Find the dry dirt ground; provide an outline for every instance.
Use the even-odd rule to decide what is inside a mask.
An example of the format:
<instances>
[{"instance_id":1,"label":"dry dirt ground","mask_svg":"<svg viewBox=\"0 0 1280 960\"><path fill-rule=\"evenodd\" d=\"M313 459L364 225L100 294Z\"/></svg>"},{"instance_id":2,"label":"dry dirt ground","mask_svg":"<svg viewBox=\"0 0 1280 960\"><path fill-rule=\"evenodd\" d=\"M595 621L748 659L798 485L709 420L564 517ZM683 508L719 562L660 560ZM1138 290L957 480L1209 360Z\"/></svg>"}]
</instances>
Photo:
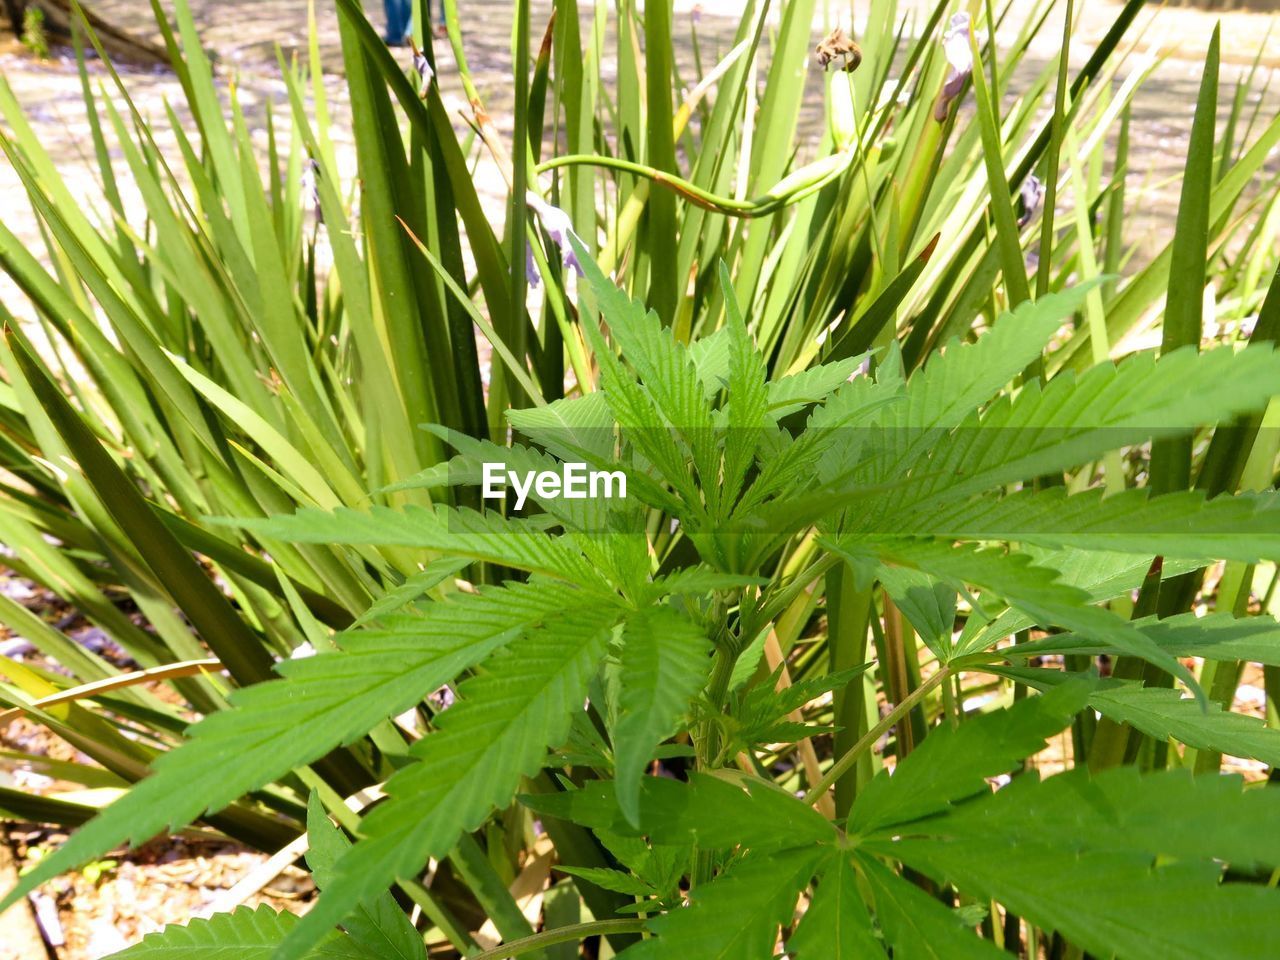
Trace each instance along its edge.
<instances>
[{"instance_id":1,"label":"dry dirt ground","mask_svg":"<svg viewBox=\"0 0 1280 960\"><path fill-rule=\"evenodd\" d=\"M281 909L301 909L310 893L309 882L298 870L263 878L256 893L237 888L266 858L210 837L194 836L156 843L46 886L33 902L48 946L17 947L18 927L0 928L0 960L38 960L49 955L68 960L89 960L111 954L166 923L183 920L238 898L251 905L265 901ZM1193 109L1202 53L1215 16L1190 9L1166 9L1142 14L1147 45L1174 53L1139 97L1135 111L1133 167L1157 184L1177 173ZM285 94L275 63L276 45L288 51L305 46L308 0L191 0L205 46L216 53L224 77L234 76L251 123L261 124L265 102L283 105ZM63 50L38 63L11 40L0 39L0 71L59 170L85 202L95 203L99 191L88 151L88 127L73 63ZM510 0L460 0L467 52L481 90L501 131L508 118ZM1271 24L1271 15L1233 12L1224 16L1225 90L1231 90L1231 77L1254 57ZM333 71L326 84L336 97L336 146L350 176L351 154L341 96L340 55L332 3L318 0L318 29L325 65ZM693 0L676 0L677 18L697 28L705 49L724 48L740 5L730 0L703 0L695 17ZM181 100L175 77L163 71L124 69L126 83L143 113L161 120L164 102ZM41 250L39 233L14 172L0 165L0 216L21 238ZM70 634L89 629L75 612L0 571L0 587ZM72 748L23 720L0 729L0 747L72 759ZM1082 62L1119 7L1103 0L1088 0L1073 43L1074 58ZM101 15L144 36L155 35L147 0L93 0ZM7 834L20 866L60 840L58 832L34 827L11 827ZM441 86L451 107L464 104L446 44L438 44ZM7 772L0 764L0 782L49 792L64 786L32 771ZM1248 673L1235 709L1260 714L1261 678ZM1148 206L1152 223L1168 222L1176 187L1157 193ZM504 204L497 175L483 168L478 174L496 217ZM816 138L821 130L820 103L807 104L802 127ZM1057 54L1055 44L1047 39L1032 51L1032 63L1042 64ZM18 298L8 278L0 278L0 299L20 314ZM535 22L545 22L549 2L534 0ZM370 16L380 24L382 4L369 0ZM1046 759L1049 768L1062 762L1062 748ZM866 14L867 0L854 6L859 19ZM0 886L8 886L4 863L0 860ZM0 644L13 639L0 631ZM1274 99L1263 110L1275 112ZM816 33L830 24L815 23Z\"/></svg>"}]
</instances>

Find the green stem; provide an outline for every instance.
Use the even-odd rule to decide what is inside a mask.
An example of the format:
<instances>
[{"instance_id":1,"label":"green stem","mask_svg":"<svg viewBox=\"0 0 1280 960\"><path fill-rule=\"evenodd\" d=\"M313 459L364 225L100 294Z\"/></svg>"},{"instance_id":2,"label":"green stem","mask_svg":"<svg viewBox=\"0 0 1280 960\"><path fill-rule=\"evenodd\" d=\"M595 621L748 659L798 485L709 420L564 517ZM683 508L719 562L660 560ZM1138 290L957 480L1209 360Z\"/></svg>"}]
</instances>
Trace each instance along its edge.
<instances>
[{"instance_id":1,"label":"green stem","mask_svg":"<svg viewBox=\"0 0 1280 960\"><path fill-rule=\"evenodd\" d=\"M707 210L741 218L753 218L769 215L818 191L845 172L854 154L834 154L819 163L822 171L787 191L779 191L779 187L792 179L787 178L770 192L757 199L741 200L711 193L682 178L650 166L619 158L587 154L569 155L549 159L534 168L537 175L559 167L586 165L619 170L651 181L675 192L694 205Z\"/></svg>"},{"instance_id":2,"label":"green stem","mask_svg":"<svg viewBox=\"0 0 1280 960\"><path fill-rule=\"evenodd\" d=\"M872 747L887 731L891 729L917 705L925 696L952 674L951 665L945 665L902 700L892 711L862 737L842 756L835 761L821 780L805 795L804 802L811 806L849 769L856 763L861 754Z\"/></svg>"},{"instance_id":3,"label":"green stem","mask_svg":"<svg viewBox=\"0 0 1280 960\"><path fill-rule=\"evenodd\" d=\"M617 933L634 933L644 930L644 921L636 919L616 919L575 924L544 931L497 947L472 956L469 960L505 960L555 944L580 940L590 936Z\"/></svg>"},{"instance_id":4,"label":"green stem","mask_svg":"<svg viewBox=\"0 0 1280 960\"><path fill-rule=\"evenodd\" d=\"M1054 111L1051 119L1049 148L1045 164L1045 189L1040 239L1039 261L1037 270L1036 297L1041 298L1049 293L1052 261L1054 223L1058 189L1059 171L1066 112L1066 94L1068 86L1068 61L1075 0L1067 0L1064 21L1062 43L1059 58ZM1081 235L1078 242L1083 245L1091 239L1086 235ZM1077 189L1083 189L1082 183L1077 182Z\"/></svg>"},{"instance_id":5,"label":"green stem","mask_svg":"<svg viewBox=\"0 0 1280 960\"><path fill-rule=\"evenodd\" d=\"M798 596L839 562L840 558L832 553L822 557L796 576L793 580L773 594L763 605L757 614L752 616L743 630L744 635L754 635L753 630L773 620L789 607Z\"/></svg>"}]
</instances>

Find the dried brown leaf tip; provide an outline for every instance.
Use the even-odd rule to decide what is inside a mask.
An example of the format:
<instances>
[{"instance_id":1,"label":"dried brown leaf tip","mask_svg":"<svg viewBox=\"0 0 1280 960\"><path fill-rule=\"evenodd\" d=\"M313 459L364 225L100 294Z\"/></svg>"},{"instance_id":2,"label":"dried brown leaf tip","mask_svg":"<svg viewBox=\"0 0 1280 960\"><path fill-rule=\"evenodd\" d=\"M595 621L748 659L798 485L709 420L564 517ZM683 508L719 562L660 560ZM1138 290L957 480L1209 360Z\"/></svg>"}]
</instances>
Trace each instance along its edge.
<instances>
[{"instance_id":1,"label":"dried brown leaf tip","mask_svg":"<svg viewBox=\"0 0 1280 960\"><path fill-rule=\"evenodd\" d=\"M857 69L862 60L862 53L857 43L847 36L841 28L836 28L816 45L815 52L818 63L825 71L833 62L840 61L845 72L851 72Z\"/></svg>"}]
</instances>

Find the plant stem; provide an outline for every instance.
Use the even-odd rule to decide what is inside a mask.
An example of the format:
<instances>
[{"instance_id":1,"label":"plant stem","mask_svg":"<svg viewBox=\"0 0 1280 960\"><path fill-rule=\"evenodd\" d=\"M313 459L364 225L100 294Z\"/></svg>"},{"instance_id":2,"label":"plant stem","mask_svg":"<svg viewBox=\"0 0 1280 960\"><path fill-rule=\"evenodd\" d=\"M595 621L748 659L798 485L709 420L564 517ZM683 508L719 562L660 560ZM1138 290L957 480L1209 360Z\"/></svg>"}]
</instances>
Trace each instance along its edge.
<instances>
[{"instance_id":1,"label":"plant stem","mask_svg":"<svg viewBox=\"0 0 1280 960\"><path fill-rule=\"evenodd\" d=\"M1066 95L1068 84L1068 61L1075 0L1067 0L1055 93L1055 104L1050 127L1050 141L1045 164L1045 187L1036 282L1036 299L1041 298L1048 294L1050 287L1054 234L1054 221L1058 191L1059 171L1066 112ZM1090 241L1089 235L1079 235L1080 245ZM1076 190L1083 190L1083 181L1075 181Z\"/></svg>"},{"instance_id":2,"label":"plant stem","mask_svg":"<svg viewBox=\"0 0 1280 960\"><path fill-rule=\"evenodd\" d=\"M552 158L538 165L534 173L540 174L559 167L585 165L617 170L641 177L675 192L692 204L706 210L743 218L766 216L813 194L843 174L855 156L852 152L831 155L812 164L803 178L792 179L804 171L797 171L774 187L772 191L756 199L744 200L721 196L707 191L680 177L647 165L619 158L597 155L570 155Z\"/></svg>"},{"instance_id":3,"label":"plant stem","mask_svg":"<svg viewBox=\"0 0 1280 960\"><path fill-rule=\"evenodd\" d=\"M840 561L838 555L826 554L802 571L791 581L772 595L761 607L759 613L749 619L749 627L744 627L744 635L755 636L753 632L782 614L798 596Z\"/></svg>"},{"instance_id":4,"label":"plant stem","mask_svg":"<svg viewBox=\"0 0 1280 960\"><path fill-rule=\"evenodd\" d=\"M906 697L884 718L861 738L842 756L835 761L821 781L808 792L804 798L805 804L812 805L856 762L860 755L873 746L881 737L904 717L934 688L952 675L951 665L945 665Z\"/></svg>"},{"instance_id":5,"label":"plant stem","mask_svg":"<svg viewBox=\"0 0 1280 960\"><path fill-rule=\"evenodd\" d=\"M636 919L615 919L575 924L544 931L497 947L472 956L469 960L506 960L551 945L583 939L590 936L617 933L631 933L643 931L644 921Z\"/></svg>"}]
</instances>

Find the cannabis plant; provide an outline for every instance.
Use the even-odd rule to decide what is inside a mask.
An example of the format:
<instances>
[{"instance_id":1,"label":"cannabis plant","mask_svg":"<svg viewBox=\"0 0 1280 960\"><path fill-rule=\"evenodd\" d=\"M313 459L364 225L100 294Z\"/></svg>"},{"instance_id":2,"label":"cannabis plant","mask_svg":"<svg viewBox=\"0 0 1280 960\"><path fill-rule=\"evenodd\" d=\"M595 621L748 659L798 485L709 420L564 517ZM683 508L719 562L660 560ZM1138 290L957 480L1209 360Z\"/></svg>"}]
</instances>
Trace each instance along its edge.
<instances>
[{"instance_id":1,"label":"cannabis plant","mask_svg":"<svg viewBox=\"0 0 1280 960\"><path fill-rule=\"evenodd\" d=\"M286 850L305 826L322 903L307 922L259 911L199 922L139 950L299 948L325 931L320 953L416 957L425 943L469 955L501 939L560 960L572 939L605 935L619 951L647 932L686 955L745 955L772 935L793 951L836 952L819 938L833 895L856 890L877 943L917 952L890 904L982 931L956 951L989 943L1141 956L1116 925L1166 947L1114 890L1151 892L1154 918L1220 905L1206 857L1229 865L1223 916L1251 931L1244 905L1271 854L1240 857L1212 818L1262 823L1267 791L1185 786L1203 848L1176 848L1175 809L1115 832L1046 806L1045 859L1025 864L1033 832L998 834L1018 796L1041 801L1024 761L1062 720L1083 793L1123 764L1142 770L1107 809L1184 789L1169 766L1216 773L1223 754L1280 763L1274 730L1229 709L1246 660L1280 684L1272 621L1247 618L1257 560L1275 561L1270 496L1218 494L1271 487L1276 434L1267 415L1280 294L1267 295L1278 192L1260 173L1280 126L1245 110L1258 71L1247 74L1217 132L1217 42L1209 46L1174 236L1125 279L1135 237L1126 236L1129 105L1152 63L1118 77L1141 0L1132 0L1079 73L1069 72L1070 30L1058 59L1015 96L1030 40L1072 15L1046 3L1008 38L1006 7L963 19L939 3L916 32L886 3L822 73L812 56L813 0L788 2L773 33L768 2L751 3L718 62L668 60L679 25L664 4L558 2L537 57L530 4L514 0L513 142L499 136L468 69L456 3L444 3L470 127L449 116L419 4L419 60L406 72L352 0L337 2L358 177L343 177L316 35L299 61L280 60L288 109L255 108L216 74L182 0L157 21L185 100L157 124L131 100L127 76L81 74L102 193L99 216L68 188L13 93L0 82L0 150L26 189L47 247L43 257L0 223L0 265L26 299L0 305L9 336L0 349L0 531L8 566L74 605L140 668L126 672L2 596L0 616L70 675L5 661L0 701L66 739L93 761L59 766L65 779L130 792L29 880L196 818L260 850ZM512 499L505 512L483 498L486 463L523 475L585 468L628 477L626 500ZM718 887L764 897L762 874L780 885L741 943L682 946L684 918ZM892 764L890 803L960 851L961 808L982 851L1013 847L996 879L908 846L902 824L865 811ZM797 840L660 825L676 781L700 795L680 809L739 810ZM95 807L0 788L3 816L72 827L92 819ZM1196 355L1208 299L1220 320L1255 321L1249 350ZM508 186L506 223L492 223L472 176L478 162L495 164ZM1093 900L1028 901L1047 873L1073 881L1088 869ZM1144 886L1081 838L1189 892ZM809 82L827 97L818 136L799 123ZM1164 355L1109 362L1161 324ZM539 890L554 859L540 933L515 878ZM981 807L982 779L1012 771L1014 785ZM655 306L658 324L600 277L593 254L622 290ZM784 881L750 853L796 864ZM899 791L940 797L921 813ZM577 297L576 261L595 294Z\"/></svg>"},{"instance_id":2,"label":"cannabis plant","mask_svg":"<svg viewBox=\"0 0 1280 960\"><path fill-rule=\"evenodd\" d=\"M1221 497L1043 486L1037 479L1263 407L1275 393L1280 359L1269 347L1136 356L1006 392L1092 291L1085 287L1047 296L1006 315L972 344L953 342L908 379L897 347L771 380L722 269L728 324L692 349L610 282L575 240L584 292L605 323L583 328L600 363L600 390L507 415L523 442L506 447L436 428L458 455L411 482L429 489L476 482L493 462L513 472L555 473L576 462L627 476L626 498L566 499L535 483L523 513L438 506L305 511L250 523L254 535L297 543L391 546L491 565L503 580L395 611L385 605L309 657L280 664L280 678L238 691L125 795L29 873L9 899L115 845L185 825L294 772L296 803L309 802L309 858L323 893L302 919L245 911L154 935L123 955L142 958L193 947L262 949L265 957L422 955L422 941L387 891L411 888L435 932L465 955L514 957L595 934L635 957L762 957L892 956L998 956L996 942L973 931L998 909L1079 950L1121 957L1266 957L1280 947L1280 895L1266 880L1280 864L1280 802L1271 787L1243 790L1239 779L1121 764L1122 751L1042 780L1022 764L1077 718L1100 716L1135 738L1246 755L1275 751L1278 734L1249 717L1212 710L1182 656L1238 657L1280 664L1280 626L1268 619L1124 617L1101 604L1161 575L1151 556L1194 567L1212 556L1251 563L1278 555L1280 502L1273 493ZM847 571L854 590L879 581L934 654L929 675L847 748L821 759L814 748L833 728L803 722L795 711L834 691L837 720L871 669L861 649L832 651L850 664L792 684L779 657L809 630L811 599L834 570ZM482 953L419 877L478 841L501 843L502 831L546 831L574 885L618 895L591 902L592 922L534 932L517 911L492 916L506 945ZM380 802L334 795L306 767L442 689L418 739L397 754ZM1010 707L969 707L950 696L955 676L981 669L1010 679L1025 693ZM1028 666L1030 656L1105 651L1138 668L1132 677ZM894 730L896 764L843 795L831 791ZM1040 638L1009 648L1003 641L1034 627ZM917 708L927 717L918 735L906 731ZM795 763L779 761L780 745L795 747ZM993 793L990 780L1019 774Z\"/></svg>"}]
</instances>

